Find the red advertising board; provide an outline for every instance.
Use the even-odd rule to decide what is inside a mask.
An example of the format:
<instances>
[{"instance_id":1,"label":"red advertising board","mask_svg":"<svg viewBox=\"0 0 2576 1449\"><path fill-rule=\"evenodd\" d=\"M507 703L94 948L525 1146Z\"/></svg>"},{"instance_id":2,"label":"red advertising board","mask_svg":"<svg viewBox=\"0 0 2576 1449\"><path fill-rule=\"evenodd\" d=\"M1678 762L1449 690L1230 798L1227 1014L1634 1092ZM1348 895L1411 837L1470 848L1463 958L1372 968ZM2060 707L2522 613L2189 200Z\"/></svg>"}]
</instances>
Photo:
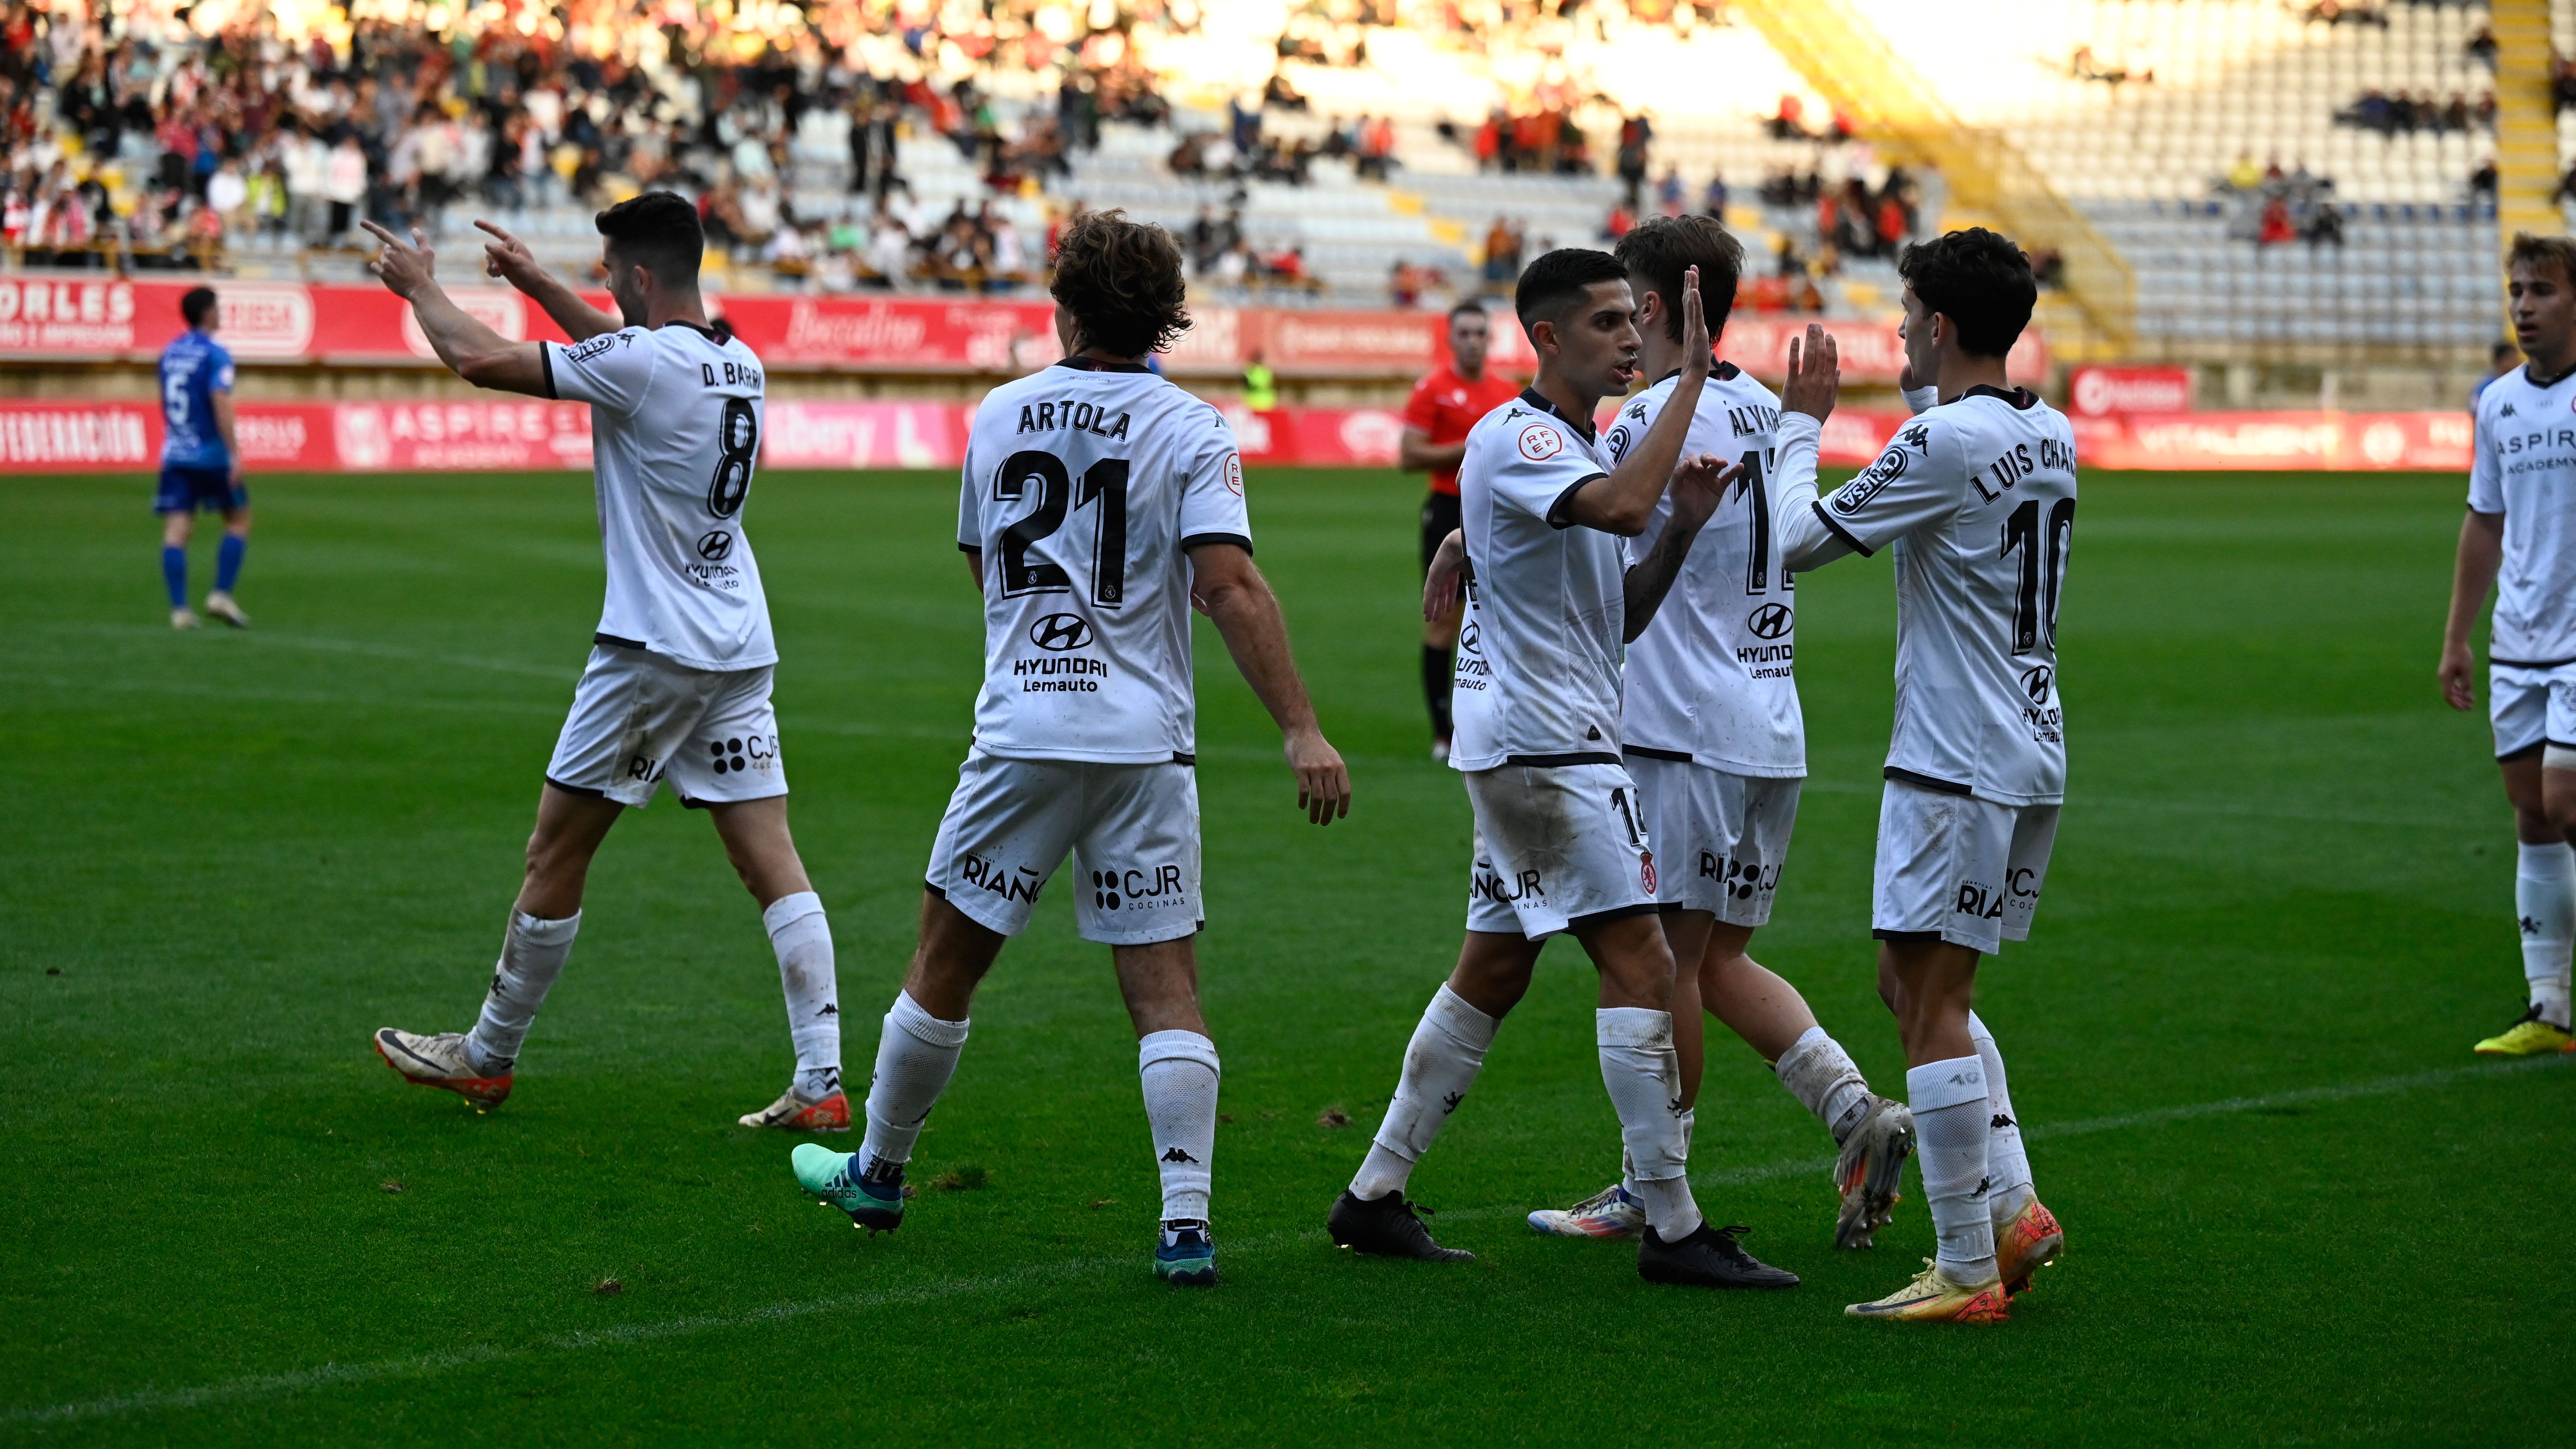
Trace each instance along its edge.
<instances>
[{"instance_id":1,"label":"red advertising board","mask_svg":"<svg viewBox=\"0 0 2576 1449\"><path fill-rule=\"evenodd\" d=\"M179 299L194 286L212 285L219 296L221 342L243 363L431 364L435 358L406 304L379 286L67 274L0 276L0 359L152 359L181 329ZM772 369L1017 375L1060 356L1049 300L867 295L729 294L713 298L714 309ZM1445 360L1445 317L1439 312L1253 308L1208 304L1193 309L1193 324L1164 359L1176 376L1232 376L1257 354L1281 375L1418 377ZM462 308L510 339L565 337L535 305L513 289L459 279L449 292ZM1744 316L1731 320L1720 343L1721 354L1759 377L1782 377L1789 343L1807 324L1791 317ZM1840 320L1831 323L1846 380L1892 382L1902 364L1901 343L1890 325ZM1506 315L1495 330L1494 366L1524 376L1536 367L1528 342ZM2036 333L2026 333L2011 359L2015 376L2036 379L2046 373L2047 353ZM593 306L609 307L605 294L585 294Z\"/></svg>"},{"instance_id":2,"label":"red advertising board","mask_svg":"<svg viewBox=\"0 0 2576 1449\"><path fill-rule=\"evenodd\" d=\"M2189 368L2162 366L2082 366L2070 371L2067 413L2077 417L2184 413L2191 409L2193 378Z\"/></svg>"},{"instance_id":3,"label":"red advertising board","mask_svg":"<svg viewBox=\"0 0 2576 1449\"><path fill-rule=\"evenodd\" d=\"M590 463L589 409L584 405L524 399L435 402L241 403L235 426L250 471L373 472L580 469ZM2091 468L2164 470L2465 471L2472 429L2465 413L2211 413L2076 419L2079 458ZM761 454L764 467L796 469L954 468L962 460L973 408L949 402L779 400L769 404ZM162 431L159 409L147 401L9 401L0 401L0 473L149 472L157 468ZM1285 408L1260 412L1226 410L1246 461L1257 466L1392 467L1403 424L1395 410L1368 408ZM1826 423L1820 455L1828 466L1869 463L1906 418L1902 412L1840 409Z\"/></svg>"}]
</instances>

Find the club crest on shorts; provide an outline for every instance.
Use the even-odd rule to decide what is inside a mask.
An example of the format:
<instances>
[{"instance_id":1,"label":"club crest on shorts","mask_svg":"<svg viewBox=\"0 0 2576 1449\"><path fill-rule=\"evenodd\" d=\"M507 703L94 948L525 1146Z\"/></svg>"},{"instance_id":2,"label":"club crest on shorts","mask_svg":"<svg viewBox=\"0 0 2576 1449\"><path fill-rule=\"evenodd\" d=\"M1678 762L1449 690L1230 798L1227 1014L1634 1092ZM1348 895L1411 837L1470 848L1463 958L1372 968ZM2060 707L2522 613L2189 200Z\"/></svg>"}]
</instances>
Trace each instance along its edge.
<instances>
[{"instance_id":1,"label":"club crest on shorts","mask_svg":"<svg viewBox=\"0 0 2576 1449\"><path fill-rule=\"evenodd\" d=\"M1657 871L1651 850L1641 852L1640 878L1642 889L1650 894L1657 890Z\"/></svg>"},{"instance_id":2,"label":"club crest on shorts","mask_svg":"<svg viewBox=\"0 0 2576 1449\"><path fill-rule=\"evenodd\" d=\"M1525 427L1518 436L1517 444L1520 452L1528 460L1544 462L1562 451L1564 444L1561 436L1555 429L1544 424L1534 423Z\"/></svg>"}]
</instances>

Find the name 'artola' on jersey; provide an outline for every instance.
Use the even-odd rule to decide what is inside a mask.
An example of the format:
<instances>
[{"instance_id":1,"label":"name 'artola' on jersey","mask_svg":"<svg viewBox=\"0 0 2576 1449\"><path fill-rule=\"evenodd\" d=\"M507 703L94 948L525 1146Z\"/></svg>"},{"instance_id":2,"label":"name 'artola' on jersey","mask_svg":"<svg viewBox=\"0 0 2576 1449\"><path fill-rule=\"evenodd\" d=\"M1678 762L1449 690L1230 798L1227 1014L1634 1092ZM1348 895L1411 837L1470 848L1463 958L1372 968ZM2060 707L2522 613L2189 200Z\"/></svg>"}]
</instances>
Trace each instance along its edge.
<instances>
[{"instance_id":1,"label":"name 'artola' on jersey","mask_svg":"<svg viewBox=\"0 0 2576 1449\"><path fill-rule=\"evenodd\" d=\"M1066 429L1087 432L1112 442L1128 438L1131 419L1129 411L1119 410L1114 425L1104 426L1108 411L1105 406L1088 401L1068 399L1021 404L1016 432L1020 434Z\"/></svg>"}]
</instances>

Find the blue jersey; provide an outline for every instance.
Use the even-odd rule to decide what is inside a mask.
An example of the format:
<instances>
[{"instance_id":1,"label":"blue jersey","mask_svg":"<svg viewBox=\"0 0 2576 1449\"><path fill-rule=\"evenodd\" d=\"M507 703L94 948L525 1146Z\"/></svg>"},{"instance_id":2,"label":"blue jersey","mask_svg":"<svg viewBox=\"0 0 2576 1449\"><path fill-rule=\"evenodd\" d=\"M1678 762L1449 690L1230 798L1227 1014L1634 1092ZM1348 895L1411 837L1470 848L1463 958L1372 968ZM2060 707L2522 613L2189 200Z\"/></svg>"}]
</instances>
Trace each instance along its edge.
<instances>
[{"instance_id":1,"label":"blue jersey","mask_svg":"<svg viewBox=\"0 0 2576 1449\"><path fill-rule=\"evenodd\" d=\"M231 393L235 380L234 364L228 352L203 331L191 329L170 343L158 362L165 431L162 463L164 467L227 469L233 461L218 429L212 405L213 393Z\"/></svg>"}]
</instances>

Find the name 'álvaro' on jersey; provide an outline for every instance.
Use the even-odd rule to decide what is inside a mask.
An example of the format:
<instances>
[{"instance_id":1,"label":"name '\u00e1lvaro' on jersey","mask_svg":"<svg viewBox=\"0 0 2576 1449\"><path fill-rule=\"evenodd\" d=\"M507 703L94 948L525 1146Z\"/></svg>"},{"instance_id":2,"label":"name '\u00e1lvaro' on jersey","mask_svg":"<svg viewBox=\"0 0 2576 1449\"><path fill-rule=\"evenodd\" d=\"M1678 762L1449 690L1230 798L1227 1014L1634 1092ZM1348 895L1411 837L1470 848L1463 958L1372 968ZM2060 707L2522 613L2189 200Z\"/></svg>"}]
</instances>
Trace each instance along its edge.
<instances>
[{"instance_id":1,"label":"name '\u00e1lvaro' on jersey","mask_svg":"<svg viewBox=\"0 0 2576 1449\"><path fill-rule=\"evenodd\" d=\"M1222 413L1141 366L1074 357L993 390L978 408L961 477L958 544L983 555L987 676L976 706L975 741L983 753L1010 758L1126 763L1166 762L1195 753L1188 548L1213 542L1251 547L1239 455Z\"/></svg>"},{"instance_id":2,"label":"name '\u00e1lvaro' on jersey","mask_svg":"<svg viewBox=\"0 0 2576 1449\"><path fill-rule=\"evenodd\" d=\"M2065 781L2064 711L2057 680L2057 616L2076 514L2076 453L2070 425L2025 388L2007 392L1981 384L1907 422L1872 466L1813 507L1829 529L1864 555L1892 544L1900 618L1894 730L1886 771L1890 778L2012 805L2060 803Z\"/></svg>"},{"instance_id":3,"label":"name '\u00e1lvaro' on jersey","mask_svg":"<svg viewBox=\"0 0 2576 1449\"><path fill-rule=\"evenodd\" d=\"M777 662L761 579L741 518L755 470L765 419L765 377L758 359L741 341L682 321L656 328L628 327L575 344L540 344L550 396L591 404L597 505L606 561L606 598L597 632L603 642L641 648L697 670L734 670Z\"/></svg>"}]
</instances>

